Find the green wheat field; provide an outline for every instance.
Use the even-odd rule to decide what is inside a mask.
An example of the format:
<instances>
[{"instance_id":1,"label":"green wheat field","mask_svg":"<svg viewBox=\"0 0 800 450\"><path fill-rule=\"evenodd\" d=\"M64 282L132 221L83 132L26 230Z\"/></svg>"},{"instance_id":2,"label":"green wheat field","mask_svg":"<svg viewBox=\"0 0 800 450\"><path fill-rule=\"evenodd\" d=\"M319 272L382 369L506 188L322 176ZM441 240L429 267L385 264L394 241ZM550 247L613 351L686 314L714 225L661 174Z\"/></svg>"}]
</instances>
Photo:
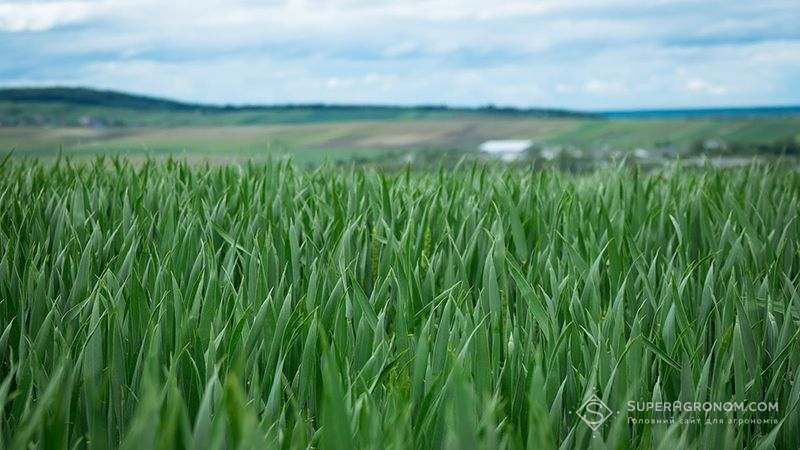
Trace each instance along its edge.
<instances>
[{"instance_id":1,"label":"green wheat field","mask_svg":"<svg viewBox=\"0 0 800 450\"><path fill-rule=\"evenodd\" d=\"M622 166L583 175L467 162L450 169L384 171L377 167L304 169L284 160L213 166L168 160L131 163L123 159L42 162L5 159L0 174L0 449L250 449L560 448L625 449L730 448L795 449L800 445L800 173L793 164L759 165L735 169L670 167L653 172ZM629 402L778 404L771 411L630 411ZM580 407L595 395L611 412L595 431L583 418L595 414Z\"/></svg>"}]
</instances>

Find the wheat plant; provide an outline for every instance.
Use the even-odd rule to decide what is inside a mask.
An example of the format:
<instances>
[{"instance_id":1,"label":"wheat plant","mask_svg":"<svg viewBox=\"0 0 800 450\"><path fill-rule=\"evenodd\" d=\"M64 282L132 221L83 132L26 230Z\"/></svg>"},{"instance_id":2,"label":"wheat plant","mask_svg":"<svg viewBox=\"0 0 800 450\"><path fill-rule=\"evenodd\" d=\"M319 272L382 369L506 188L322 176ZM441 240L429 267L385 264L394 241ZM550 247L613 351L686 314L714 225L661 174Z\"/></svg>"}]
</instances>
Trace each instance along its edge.
<instances>
[{"instance_id":1,"label":"wheat plant","mask_svg":"<svg viewBox=\"0 0 800 450\"><path fill-rule=\"evenodd\" d=\"M172 161L135 164L118 159L85 163L4 161L0 176L0 448L238 449L243 448L323 449L484 448L800 448L800 204L800 174L791 167L759 166L738 169L672 168L650 174L624 167L583 175L469 164L446 170L384 172L375 168L301 170L288 162L211 167ZM629 411L629 402L765 402L778 405L777 411ZM578 409L594 395L612 412L595 431L582 417L592 413Z\"/></svg>"}]
</instances>

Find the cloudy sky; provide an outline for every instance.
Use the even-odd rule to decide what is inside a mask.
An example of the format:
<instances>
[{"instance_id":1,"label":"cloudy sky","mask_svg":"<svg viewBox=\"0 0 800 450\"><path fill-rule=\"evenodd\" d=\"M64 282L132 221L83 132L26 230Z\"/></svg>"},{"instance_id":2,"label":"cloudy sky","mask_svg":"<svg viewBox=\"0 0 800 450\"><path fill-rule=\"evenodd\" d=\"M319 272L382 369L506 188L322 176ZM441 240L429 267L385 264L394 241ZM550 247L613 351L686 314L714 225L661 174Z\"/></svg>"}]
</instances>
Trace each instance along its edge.
<instances>
[{"instance_id":1,"label":"cloudy sky","mask_svg":"<svg viewBox=\"0 0 800 450\"><path fill-rule=\"evenodd\" d=\"M586 109L609 109L800 104L800 1L796 0L371 0L250 0L0 1L0 86L69 85L109 88L186 100L217 103L365 103L541 106Z\"/></svg>"}]
</instances>

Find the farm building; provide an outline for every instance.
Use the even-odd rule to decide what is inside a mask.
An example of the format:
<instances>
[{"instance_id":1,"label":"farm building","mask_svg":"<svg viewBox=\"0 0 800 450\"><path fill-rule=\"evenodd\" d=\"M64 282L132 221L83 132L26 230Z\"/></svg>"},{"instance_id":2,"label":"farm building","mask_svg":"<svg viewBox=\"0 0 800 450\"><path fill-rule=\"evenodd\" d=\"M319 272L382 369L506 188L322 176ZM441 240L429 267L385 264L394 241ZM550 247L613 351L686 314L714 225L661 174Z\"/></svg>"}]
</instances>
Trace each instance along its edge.
<instances>
[{"instance_id":1,"label":"farm building","mask_svg":"<svg viewBox=\"0 0 800 450\"><path fill-rule=\"evenodd\" d=\"M532 140L490 140L480 144L479 149L481 152L506 161L512 161L517 159L523 155L525 151L531 148L532 144Z\"/></svg>"}]
</instances>

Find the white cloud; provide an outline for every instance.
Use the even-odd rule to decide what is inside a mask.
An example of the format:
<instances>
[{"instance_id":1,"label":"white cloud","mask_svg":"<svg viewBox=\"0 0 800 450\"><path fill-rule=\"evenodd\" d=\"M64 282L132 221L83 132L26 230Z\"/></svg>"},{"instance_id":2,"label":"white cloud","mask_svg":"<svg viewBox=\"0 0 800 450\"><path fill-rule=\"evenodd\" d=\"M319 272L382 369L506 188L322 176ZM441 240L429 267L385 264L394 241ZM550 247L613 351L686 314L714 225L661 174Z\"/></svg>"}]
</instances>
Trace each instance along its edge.
<instances>
[{"instance_id":1,"label":"white cloud","mask_svg":"<svg viewBox=\"0 0 800 450\"><path fill-rule=\"evenodd\" d=\"M590 79L584 85L584 91L593 94L618 94L624 92L625 88L624 84L618 81L609 81L594 79Z\"/></svg>"},{"instance_id":2,"label":"white cloud","mask_svg":"<svg viewBox=\"0 0 800 450\"><path fill-rule=\"evenodd\" d=\"M687 81L686 86L689 91L716 96L724 95L728 93L728 89L724 86L709 82L700 78L693 78Z\"/></svg>"},{"instance_id":3,"label":"white cloud","mask_svg":"<svg viewBox=\"0 0 800 450\"><path fill-rule=\"evenodd\" d=\"M0 84L53 80L204 101L245 103L264 102L326 102L500 104L554 106L588 109L709 105L722 101L731 104L800 102L800 31L796 26L797 3L778 0L731 2L720 0L635 0L511 0L500 2L477 0L277 0L265 2L246 0L173 0L0 2L0 50L11 64L0 66Z\"/></svg>"},{"instance_id":4,"label":"white cloud","mask_svg":"<svg viewBox=\"0 0 800 450\"><path fill-rule=\"evenodd\" d=\"M572 85L563 83L557 83L555 87L555 91L558 93L566 94L567 93L572 93L576 90L575 89Z\"/></svg>"},{"instance_id":5,"label":"white cloud","mask_svg":"<svg viewBox=\"0 0 800 450\"><path fill-rule=\"evenodd\" d=\"M96 6L86 2L71 1L63 2L41 3L0 3L0 31L12 32L43 31L62 25L80 22L90 17Z\"/></svg>"}]
</instances>

